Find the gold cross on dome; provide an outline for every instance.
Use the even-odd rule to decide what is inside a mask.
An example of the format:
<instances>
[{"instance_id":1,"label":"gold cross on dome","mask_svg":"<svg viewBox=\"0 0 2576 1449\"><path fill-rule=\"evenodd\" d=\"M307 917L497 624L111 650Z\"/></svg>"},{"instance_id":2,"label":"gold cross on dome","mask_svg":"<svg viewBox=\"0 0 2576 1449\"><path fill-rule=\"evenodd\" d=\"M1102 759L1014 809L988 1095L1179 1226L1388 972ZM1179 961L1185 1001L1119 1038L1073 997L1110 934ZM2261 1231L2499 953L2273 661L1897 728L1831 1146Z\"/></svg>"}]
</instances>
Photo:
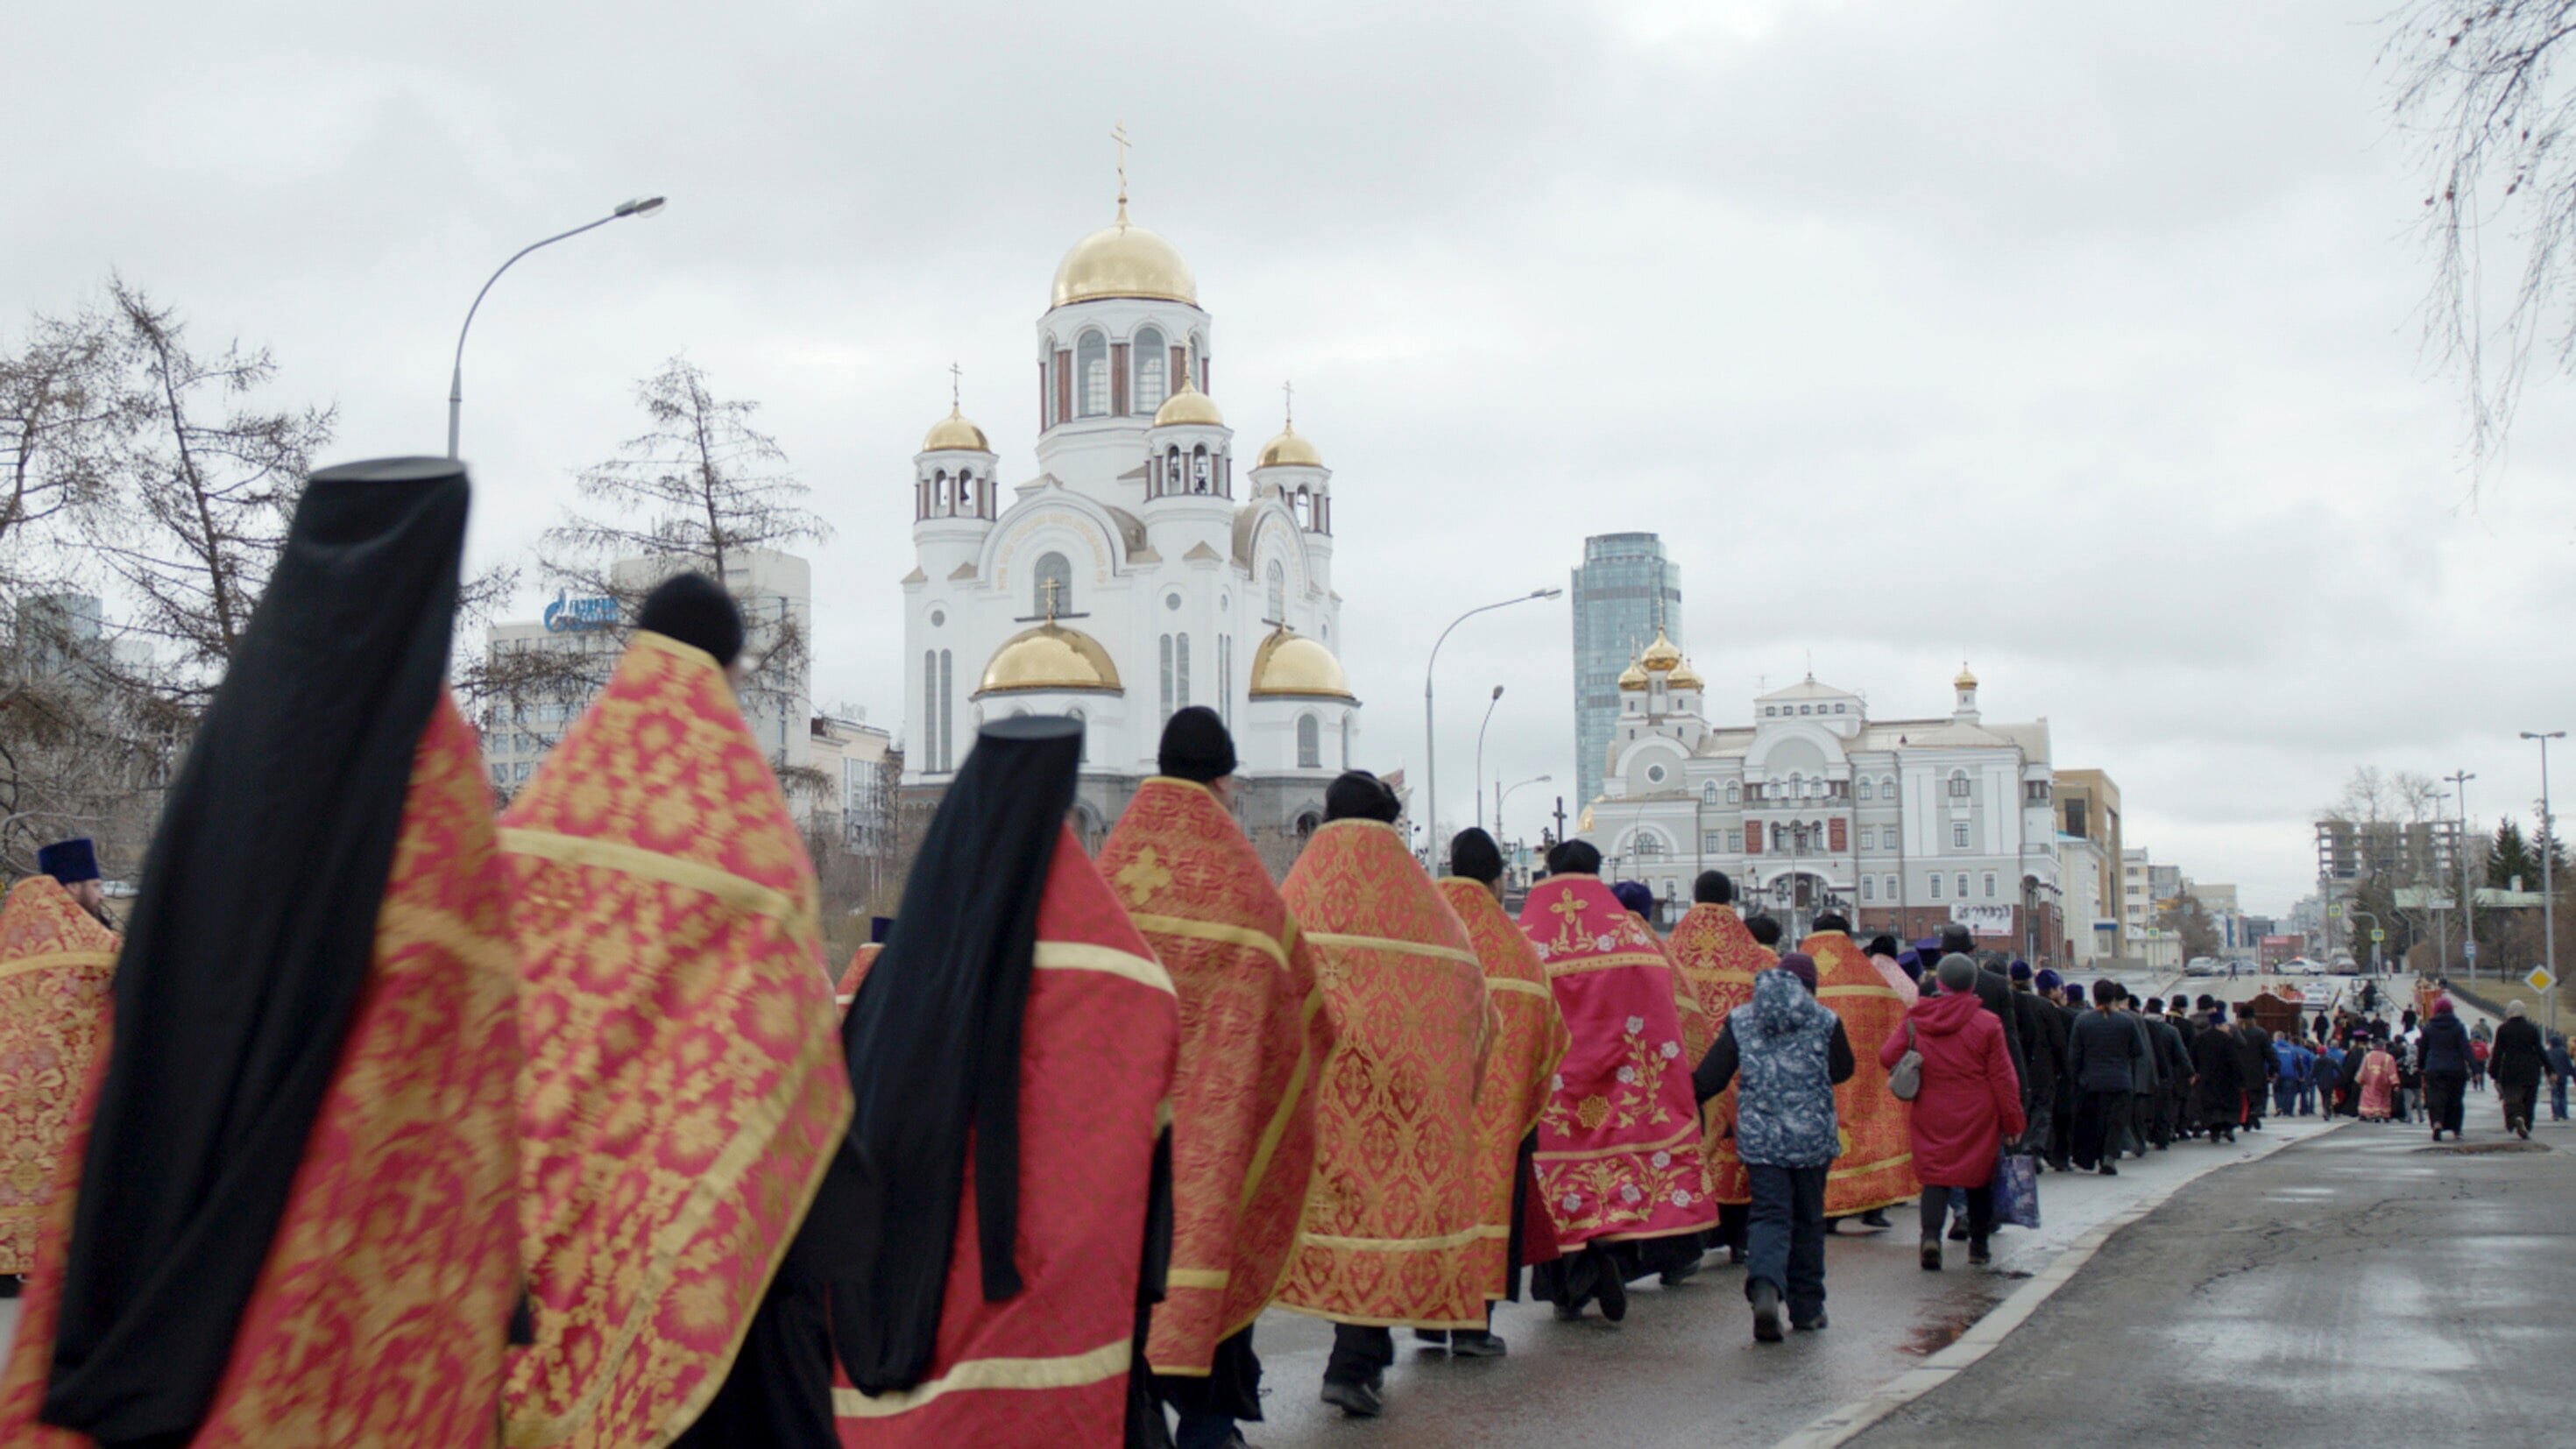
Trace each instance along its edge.
<instances>
[{"instance_id":1,"label":"gold cross on dome","mask_svg":"<svg viewBox=\"0 0 2576 1449\"><path fill-rule=\"evenodd\" d=\"M1058 609L1058 595L1061 584L1056 578L1048 578L1042 585L1045 601L1046 621L1050 626L1055 623Z\"/></svg>"},{"instance_id":2,"label":"gold cross on dome","mask_svg":"<svg viewBox=\"0 0 2576 1449\"><path fill-rule=\"evenodd\" d=\"M962 409L962 367L953 361L949 369L952 379L952 412Z\"/></svg>"},{"instance_id":3,"label":"gold cross on dome","mask_svg":"<svg viewBox=\"0 0 2576 1449\"><path fill-rule=\"evenodd\" d=\"M1283 381L1283 415L1288 428L1293 431L1293 381Z\"/></svg>"},{"instance_id":4,"label":"gold cross on dome","mask_svg":"<svg viewBox=\"0 0 2576 1449\"><path fill-rule=\"evenodd\" d=\"M1118 203L1123 216L1127 201L1126 155L1131 143L1122 119L1115 125L1111 134L1117 149Z\"/></svg>"}]
</instances>

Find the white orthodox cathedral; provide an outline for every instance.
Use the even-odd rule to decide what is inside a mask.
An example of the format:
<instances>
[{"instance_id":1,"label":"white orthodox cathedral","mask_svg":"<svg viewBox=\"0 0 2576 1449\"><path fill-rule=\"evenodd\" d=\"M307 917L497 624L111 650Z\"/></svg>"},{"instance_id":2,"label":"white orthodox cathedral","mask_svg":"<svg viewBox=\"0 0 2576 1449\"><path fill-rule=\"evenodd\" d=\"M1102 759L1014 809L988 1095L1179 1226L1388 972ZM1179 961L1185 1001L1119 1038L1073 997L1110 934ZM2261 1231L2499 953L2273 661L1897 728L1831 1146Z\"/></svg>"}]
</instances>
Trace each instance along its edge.
<instances>
[{"instance_id":1,"label":"white orthodox cathedral","mask_svg":"<svg viewBox=\"0 0 2576 1449\"><path fill-rule=\"evenodd\" d=\"M1067 714L1085 722L1085 761L1076 822L1093 845L1155 763L1164 721L1191 703L1216 708L1234 733L1243 786L1237 810L1263 855L1281 870L1320 818L1323 787L1351 761L1359 707L1338 664L1339 600L1332 590L1332 478L1313 445L1288 422L1241 471L1213 391L1212 326L1187 263L1167 241L1130 221L1122 182L1116 219L1066 252L1036 330L1040 413L1035 472L1007 485L985 434L957 408L931 428L914 460L916 567L904 578L907 669L904 798L916 811L933 803L969 751L980 722L1022 714Z\"/></svg>"}]
</instances>

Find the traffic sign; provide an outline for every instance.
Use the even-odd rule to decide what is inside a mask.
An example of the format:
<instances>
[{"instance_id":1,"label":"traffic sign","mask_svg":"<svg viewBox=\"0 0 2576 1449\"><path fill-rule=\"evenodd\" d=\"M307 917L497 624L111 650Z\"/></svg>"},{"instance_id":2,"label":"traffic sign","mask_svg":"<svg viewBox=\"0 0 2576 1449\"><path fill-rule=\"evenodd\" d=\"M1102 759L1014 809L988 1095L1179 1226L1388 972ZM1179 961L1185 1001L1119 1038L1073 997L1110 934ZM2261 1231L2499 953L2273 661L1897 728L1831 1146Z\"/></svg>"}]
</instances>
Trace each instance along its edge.
<instances>
[{"instance_id":1,"label":"traffic sign","mask_svg":"<svg viewBox=\"0 0 2576 1449\"><path fill-rule=\"evenodd\" d=\"M2473 963L2477 958L2477 948L2474 939L2464 943L2462 951L2464 961Z\"/></svg>"},{"instance_id":2,"label":"traffic sign","mask_svg":"<svg viewBox=\"0 0 2576 1449\"><path fill-rule=\"evenodd\" d=\"M2555 985L2555 977L2546 966L2536 966L2524 979L2526 985L2536 992L2549 993Z\"/></svg>"},{"instance_id":3,"label":"traffic sign","mask_svg":"<svg viewBox=\"0 0 2576 1449\"><path fill-rule=\"evenodd\" d=\"M2373 928L2370 934L2371 941L2375 944L2385 941L2385 933L2383 929Z\"/></svg>"},{"instance_id":4,"label":"traffic sign","mask_svg":"<svg viewBox=\"0 0 2576 1449\"><path fill-rule=\"evenodd\" d=\"M2344 912L2340 904L2333 904L2326 907L2326 915L2330 918L2340 918Z\"/></svg>"}]
</instances>

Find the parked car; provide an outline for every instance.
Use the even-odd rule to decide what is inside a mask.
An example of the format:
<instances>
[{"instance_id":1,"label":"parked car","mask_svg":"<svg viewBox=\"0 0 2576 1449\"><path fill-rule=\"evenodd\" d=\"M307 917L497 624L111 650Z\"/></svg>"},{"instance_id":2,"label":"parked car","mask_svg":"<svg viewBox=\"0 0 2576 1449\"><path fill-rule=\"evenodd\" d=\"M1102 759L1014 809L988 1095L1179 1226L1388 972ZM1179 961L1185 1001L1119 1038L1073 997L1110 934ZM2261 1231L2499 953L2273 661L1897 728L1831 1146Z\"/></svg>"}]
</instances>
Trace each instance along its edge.
<instances>
[{"instance_id":1,"label":"parked car","mask_svg":"<svg viewBox=\"0 0 2576 1449\"><path fill-rule=\"evenodd\" d=\"M2283 975L2313 977L2327 975L2327 969L2324 964L2306 957L2298 957L2282 963L2278 969Z\"/></svg>"},{"instance_id":2,"label":"parked car","mask_svg":"<svg viewBox=\"0 0 2576 1449\"><path fill-rule=\"evenodd\" d=\"M2223 974L2223 967L2214 957L2194 957L2186 964L2184 974L2188 977L2213 977Z\"/></svg>"}]
</instances>

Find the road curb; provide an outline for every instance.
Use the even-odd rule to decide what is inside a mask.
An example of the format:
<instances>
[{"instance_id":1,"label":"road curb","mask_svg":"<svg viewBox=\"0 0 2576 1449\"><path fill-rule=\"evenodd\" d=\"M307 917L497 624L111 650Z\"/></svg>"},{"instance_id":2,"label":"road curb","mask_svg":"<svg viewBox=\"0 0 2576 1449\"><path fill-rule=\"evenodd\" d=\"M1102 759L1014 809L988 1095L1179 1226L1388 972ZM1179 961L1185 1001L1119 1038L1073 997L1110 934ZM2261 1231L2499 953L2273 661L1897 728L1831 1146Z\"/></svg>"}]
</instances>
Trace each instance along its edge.
<instances>
[{"instance_id":1,"label":"road curb","mask_svg":"<svg viewBox=\"0 0 2576 1449\"><path fill-rule=\"evenodd\" d=\"M2226 1168L2261 1161L2300 1142L2315 1140L2347 1125L2348 1119L2336 1118L2316 1132L2265 1143L2263 1152L2219 1165L2154 1190L2135 1203L2091 1229L1949 1345L1867 1395L1824 1414L1778 1442L1774 1449L1834 1449L1989 1355L2081 1270L2115 1234L2154 1211L2180 1190Z\"/></svg>"}]
</instances>

